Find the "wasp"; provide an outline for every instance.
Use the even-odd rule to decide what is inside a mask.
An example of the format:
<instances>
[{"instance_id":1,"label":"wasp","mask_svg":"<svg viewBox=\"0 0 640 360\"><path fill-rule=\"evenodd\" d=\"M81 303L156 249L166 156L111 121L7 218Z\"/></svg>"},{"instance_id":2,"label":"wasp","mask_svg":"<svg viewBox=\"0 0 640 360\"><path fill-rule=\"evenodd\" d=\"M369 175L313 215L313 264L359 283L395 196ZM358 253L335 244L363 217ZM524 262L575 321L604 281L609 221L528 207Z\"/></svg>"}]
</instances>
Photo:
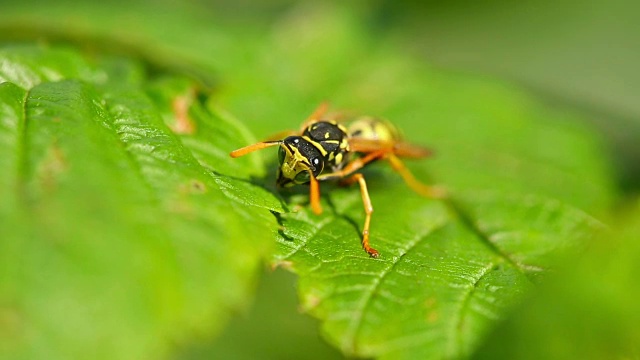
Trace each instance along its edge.
<instances>
[{"instance_id":1,"label":"wasp","mask_svg":"<svg viewBox=\"0 0 640 360\"><path fill-rule=\"evenodd\" d=\"M339 180L342 186L358 182L366 216L362 233L362 247L372 258L379 257L379 252L369 245L371 216L373 212L373 208L364 176L359 171L366 165L378 160L385 160L402 177L409 187L421 195L431 198L443 198L446 192L440 187L426 185L417 180L404 164L400 158L424 158L432 154L427 148L404 143L398 131L390 122L370 117L356 118L348 127L336 116L327 116L328 104L322 103L304 122L298 131L285 131L271 138L276 140L268 140L244 147L231 152L231 157L239 157L255 151L279 145L278 155L279 167L277 173L277 186L284 187L305 184L310 184L310 205L315 214L321 214L319 181Z\"/></svg>"}]
</instances>

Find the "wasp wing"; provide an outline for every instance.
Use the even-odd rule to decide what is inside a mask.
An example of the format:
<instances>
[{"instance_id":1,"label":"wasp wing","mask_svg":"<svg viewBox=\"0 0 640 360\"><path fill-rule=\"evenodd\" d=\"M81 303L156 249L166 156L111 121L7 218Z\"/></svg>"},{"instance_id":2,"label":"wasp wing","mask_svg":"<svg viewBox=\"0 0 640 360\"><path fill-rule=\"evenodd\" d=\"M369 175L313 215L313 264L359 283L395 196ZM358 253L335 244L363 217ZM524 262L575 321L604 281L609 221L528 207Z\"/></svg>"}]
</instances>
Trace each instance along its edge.
<instances>
[{"instance_id":1,"label":"wasp wing","mask_svg":"<svg viewBox=\"0 0 640 360\"><path fill-rule=\"evenodd\" d=\"M422 158L430 156L433 152L429 149L416 145L403 142L386 141L358 138L349 138L349 144L352 151L364 153L369 153L382 151L392 153L399 157L412 158Z\"/></svg>"}]
</instances>

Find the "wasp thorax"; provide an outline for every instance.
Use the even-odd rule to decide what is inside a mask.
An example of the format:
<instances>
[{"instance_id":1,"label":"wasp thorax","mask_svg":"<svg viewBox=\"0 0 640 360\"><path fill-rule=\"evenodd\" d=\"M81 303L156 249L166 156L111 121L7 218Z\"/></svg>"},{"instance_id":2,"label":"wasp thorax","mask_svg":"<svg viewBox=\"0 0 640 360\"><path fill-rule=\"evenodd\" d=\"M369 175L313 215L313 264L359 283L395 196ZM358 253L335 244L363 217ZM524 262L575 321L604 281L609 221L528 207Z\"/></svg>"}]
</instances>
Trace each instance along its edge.
<instances>
[{"instance_id":1,"label":"wasp thorax","mask_svg":"<svg viewBox=\"0 0 640 360\"><path fill-rule=\"evenodd\" d=\"M279 167L277 183L280 186L291 186L295 184L303 184L309 182L312 175L317 176L322 172L324 165L320 151L312 144L301 136L292 136L284 139L279 149Z\"/></svg>"}]
</instances>

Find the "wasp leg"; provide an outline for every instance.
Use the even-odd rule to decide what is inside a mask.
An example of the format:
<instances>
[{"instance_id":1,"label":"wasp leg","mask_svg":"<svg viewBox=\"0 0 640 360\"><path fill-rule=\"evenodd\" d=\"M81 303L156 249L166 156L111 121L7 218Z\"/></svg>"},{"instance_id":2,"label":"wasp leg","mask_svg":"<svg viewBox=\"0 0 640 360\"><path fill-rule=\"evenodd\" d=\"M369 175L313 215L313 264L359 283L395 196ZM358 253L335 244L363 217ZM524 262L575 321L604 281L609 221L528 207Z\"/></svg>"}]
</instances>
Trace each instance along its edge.
<instances>
[{"instance_id":1,"label":"wasp leg","mask_svg":"<svg viewBox=\"0 0 640 360\"><path fill-rule=\"evenodd\" d=\"M320 198L319 183L317 179L311 173L310 180L310 203L313 211L316 215L320 215L322 213L322 209L320 203Z\"/></svg>"},{"instance_id":2,"label":"wasp leg","mask_svg":"<svg viewBox=\"0 0 640 360\"><path fill-rule=\"evenodd\" d=\"M357 173L343 180L346 183L353 183L357 181L360 185L361 195L366 215L362 236L362 245L366 252L372 257L377 258L379 255L378 251L369 246L369 231L371 216L373 209L363 174ZM368 154L364 157L355 160L346 165L341 171L336 172L319 176L316 180L325 180L339 178L343 178L363 167L367 163L382 157L383 157L386 151L380 151ZM313 206L313 186L314 183L312 179L312 208Z\"/></svg>"},{"instance_id":3,"label":"wasp leg","mask_svg":"<svg viewBox=\"0 0 640 360\"><path fill-rule=\"evenodd\" d=\"M389 162L392 168L399 173L407 185L412 189L421 195L430 198L438 199L445 198L447 195L445 189L440 187L426 185L417 180L400 159L396 155L389 153L384 156Z\"/></svg>"},{"instance_id":4,"label":"wasp leg","mask_svg":"<svg viewBox=\"0 0 640 360\"><path fill-rule=\"evenodd\" d=\"M389 150L380 150L368 154L361 158L357 158L349 163L341 170L331 173L324 174L320 175L317 179L321 181L333 179L338 179L343 178L362 168L368 163L378 159L384 158L385 154ZM348 181L348 179L344 181Z\"/></svg>"},{"instance_id":5,"label":"wasp leg","mask_svg":"<svg viewBox=\"0 0 640 360\"><path fill-rule=\"evenodd\" d=\"M367 163L372 161L385 154L382 152L378 153L373 153L361 158L356 159L345 166L342 170L335 172L321 175L316 178L311 173L310 180L310 201L312 209L315 214L321 214L322 210L319 199L320 198L319 181L334 179L341 179L346 182L351 183L355 182L357 180L343 179L343 178L363 167Z\"/></svg>"},{"instance_id":6,"label":"wasp leg","mask_svg":"<svg viewBox=\"0 0 640 360\"><path fill-rule=\"evenodd\" d=\"M362 235L362 245L364 249L371 257L375 258L379 257L379 253L376 249L372 248L369 244L370 224L371 216L373 212L373 208L371 202L367 188L366 182L363 175L357 172L348 179L351 182L358 182L360 186L361 195L363 202L365 212L366 216L363 230Z\"/></svg>"},{"instance_id":7,"label":"wasp leg","mask_svg":"<svg viewBox=\"0 0 640 360\"><path fill-rule=\"evenodd\" d=\"M387 141L359 138L352 138L348 140L352 151L357 152L369 153L383 150L386 152L392 153L399 157L419 159L432 155L432 151L430 149L410 144L399 142Z\"/></svg>"},{"instance_id":8,"label":"wasp leg","mask_svg":"<svg viewBox=\"0 0 640 360\"><path fill-rule=\"evenodd\" d=\"M338 183L339 186L349 186L353 184L358 180L353 177L347 177L349 178L344 178L339 180Z\"/></svg>"},{"instance_id":9,"label":"wasp leg","mask_svg":"<svg viewBox=\"0 0 640 360\"><path fill-rule=\"evenodd\" d=\"M391 148L387 148L376 151L370 153L361 158L356 159L345 166L342 170L332 173L320 175L317 180L341 179L360 169L368 163L378 159L386 159L395 171L399 173L408 186L419 194L426 197L431 198L438 199L447 197L446 190L440 187L426 185L417 180L400 159L393 153ZM344 179L344 183L350 183L350 179Z\"/></svg>"}]
</instances>

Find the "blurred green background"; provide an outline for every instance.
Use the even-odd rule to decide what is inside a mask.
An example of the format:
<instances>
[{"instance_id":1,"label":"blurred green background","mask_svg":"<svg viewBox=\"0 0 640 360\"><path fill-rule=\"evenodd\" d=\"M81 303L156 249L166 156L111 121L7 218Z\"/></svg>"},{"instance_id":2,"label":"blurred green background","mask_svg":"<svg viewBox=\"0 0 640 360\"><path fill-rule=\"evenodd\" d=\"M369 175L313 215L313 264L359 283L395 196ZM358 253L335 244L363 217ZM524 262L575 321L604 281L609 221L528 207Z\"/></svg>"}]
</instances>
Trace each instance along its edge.
<instances>
[{"instance_id":1,"label":"blurred green background","mask_svg":"<svg viewBox=\"0 0 640 360\"><path fill-rule=\"evenodd\" d=\"M280 128L293 127L319 99L309 94L307 103L293 105L294 113L287 119L260 119L261 108L287 103L288 99L269 88L268 76L284 77L277 73L256 79L252 67L257 63L279 61L263 57L270 52L261 46L265 37L279 36L285 42L288 34L277 34L281 24L298 20L304 32L304 21L316 21L315 16L301 17L296 15L333 10L334 5L346 9L341 16L354 19L326 25L327 33L344 31L333 27L354 23L353 36L370 45L381 39L395 43L405 54L451 72L504 79L528 89L551 106L576 110L601 133L616 173L619 186L625 198L634 196L640 188L640 26L638 19L640 4L629 0L595 1L558 0L519 1L491 0L481 3L469 0L437 1L405 1L301 2L286 0L261 1L147 0L114 0L100 2L3 0L0 4L0 37L1 41L56 39L81 45L89 51L113 51L140 55L159 68L181 68L212 86L222 106L247 123L258 139L274 131L274 121ZM175 359L242 358L341 358L340 354L320 340L317 321L295 312L297 302L293 276L282 271L265 270L253 309L239 316L219 339L196 338L191 345L180 345ZM358 68L358 59L323 59L328 73L334 66ZM322 47L310 53L299 53L300 57L322 57ZM284 43L289 52L295 52L296 44ZM274 338L272 328L277 328L279 337ZM310 94L318 92L309 84Z\"/></svg>"},{"instance_id":2,"label":"blurred green background","mask_svg":"<svg viewBox=\"0 0 640 360\"><path fill-rule=\"evenodd\" d=\"M480 3L468 0L440 1L372 1L351 1L347 5L365 26L361 35L370 40L393 38L406 52L440 68L456 71L498 77L524 86L549 103L581 110L587 120L596 125L606 138L623 188L634 191L640 186L640 151L637 139L640 132L640 69L640 25L637 20L640 5L631 0L614 0L610 1L540 0L513 1L493 0ZM258 53L254 44L246 43L265 35L303 7L323 9L338 1L302 1L282 0L260 1L193 0L189 1L149 0L95 2L66 0L56 1L2 1L2 38L34 38L39 30L50 35L55 32L65 38L99 34L103 38L117 39L137 49L146 48L155 59L162 54L191 60L215 73L225 92L236 85L247 85L241 80L242 62L249 64ZM230 58L221 57L221 51L232 51ZM353 68L357 67L357 59L351 59ZM329 23L326 32L335 31ZM177 19L183 19L188 27L183 26ZM272 94L264 93L267 102ZM172 62L171 58L160 62Z\"/></svg>"}]
</instances>

